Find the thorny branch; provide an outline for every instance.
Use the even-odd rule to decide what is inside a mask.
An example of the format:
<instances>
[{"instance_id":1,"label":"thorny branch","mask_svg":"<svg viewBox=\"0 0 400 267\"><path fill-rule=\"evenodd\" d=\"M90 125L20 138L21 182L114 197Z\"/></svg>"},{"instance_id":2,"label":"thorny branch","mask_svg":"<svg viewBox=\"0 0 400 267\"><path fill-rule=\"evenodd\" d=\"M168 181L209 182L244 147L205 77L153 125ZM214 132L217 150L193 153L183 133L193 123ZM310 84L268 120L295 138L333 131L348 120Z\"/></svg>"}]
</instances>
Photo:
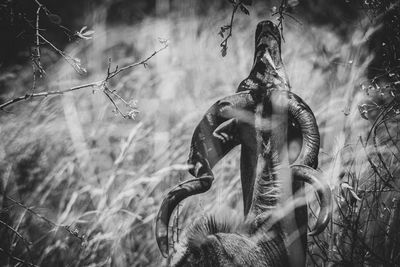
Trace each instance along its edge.
<instances>
[{"instance_id":1,"label":"thorny branch","mask_svg":"<svg viewBox=\"0 0 400 267\"><path fill-rule=\"evenodd\" d=\"M109 98L116 109L124 118L132 118L136 115L137 111L134 107L134 103L129 103L122 99L115 91L108 88L109 81L116 76L123 72L140 65L147 66L147 62L153 57L160 52L168 47L168 42L162 42L163 46L144 59L138 62L127 65L119 69L117 65L114 71L110 71L111 63L110 61L106 77L102 80L96 81L89 83L68 88L69 89L60 90L48 91L37 93L26 94L22 96L15 98L0 104L0 110L5 110L5 108L15 103L33 98L41 98L53 95L62 95L66 93L82 89L89 88L97 88L103 91L104 94ZM123 101L131 110L127 114L123 113L115 102L111 96L112 95Z\"/></svg>"}]
</instances>

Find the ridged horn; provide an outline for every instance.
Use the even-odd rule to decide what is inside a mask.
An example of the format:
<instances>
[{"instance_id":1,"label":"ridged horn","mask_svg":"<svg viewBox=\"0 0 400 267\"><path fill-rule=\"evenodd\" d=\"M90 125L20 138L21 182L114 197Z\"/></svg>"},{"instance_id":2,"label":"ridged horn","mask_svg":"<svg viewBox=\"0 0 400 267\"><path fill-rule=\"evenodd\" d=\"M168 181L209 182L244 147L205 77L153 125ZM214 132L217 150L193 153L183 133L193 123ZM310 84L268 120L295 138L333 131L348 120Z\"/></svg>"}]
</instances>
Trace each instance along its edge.
<instances>
[{"instance_id":1,"label":"ridged horn","mask_svg":"<svg viewBox=\"0 0 400 267\"><path fill-rule=\"evenodd\" d=\"M287 106L288 114L294 121L298 123L300 130L302 134L302 147L300 152L297 158L293 164L294 165L298 164L302 165L306 165L316 169L318 162L318 156L320 143L320 139L318 127L316 120L313 113L306 103L299 97L295 94L291 92L278 90L271 90L271 99L276 95L286 95L288 99Z\"/></svg>"}]
</instances>

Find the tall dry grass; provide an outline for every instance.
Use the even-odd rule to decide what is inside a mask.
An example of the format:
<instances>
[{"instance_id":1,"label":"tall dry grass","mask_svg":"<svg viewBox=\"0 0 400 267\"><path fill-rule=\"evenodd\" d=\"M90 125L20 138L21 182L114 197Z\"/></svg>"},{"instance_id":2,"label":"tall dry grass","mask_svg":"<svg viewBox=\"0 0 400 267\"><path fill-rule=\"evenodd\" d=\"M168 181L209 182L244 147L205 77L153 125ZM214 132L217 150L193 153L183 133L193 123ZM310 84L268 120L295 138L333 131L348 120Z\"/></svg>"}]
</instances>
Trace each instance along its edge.
<instances>
[{"instance_id":1,"label":"tall dry grass","mask_svg":"<svg viewBox=\"0 0 400 267\"><path fill-rule=\"evenodd\" d=\"M67 52L78 57L88 66L88 76L79 77L66 62L61 60L54 63L45 83L52 88L64 88L105 77L109 57L120 66L150 55L159 46L158 37L169 39L169 47L151 60L148 68L139 67L113 81L111 85L124 99L137 99L140 112L135 121L123 119L112 112L113 106L101 92L85 90L72 94L19 104L12 114L2 114L0 118L1 126L0 171L7 195L25 205L29 210L3 197L2 220L20 233L25 241L10 231L1 242L14 256L40 266L159 266L163 262L156 245L153 232L154 220L163 196L168 188L188 178L186 162L192 132L206 109L220 97L233 93L241 80L247 76L251 67L254 45L254 30L258 21L269 18L253 12L251 17L237 16L233 36L229 41L228 55L223 59L220 55L218 26L226 24L230 14L222 12L210 14L206 17L170 15L163 18L149 18L135 25L115 26L105 25L101 9L96 17L94 41L69 46ZM391 139L384 129L379 128L376 147L365 139L380 109L371 110L369 121L361 118L358 105L372 102L360 85L366 83L365 72L373 55L365 48L365 42L373 29L367 24L356 27L348 37L337 36L333 29L289 22L284 31L283 57L293 90L308 103L316 115L322 137L319 166L330 183L335 196L335 205L333 222L325 233L310 240L309 265L351 264L375 266L381 260L396 262L398 256L392 254L399 250L395 232L398 216L397 193L383 181L398 173L396 121L387 121ZM210 192L186 200L174 220L179 218L178 231L193 217L205 212L227 212L233 217L242 218L237 148L215 167L216 180ZM19 87L27 86L29 66L27 66L22 79L14 84ZM3 265L15 266L17 261L3 256ZM52 225L35 214L43 215L57 225ZM370 90L371 94L381 94L375 87ZM378 157L377 150L381 151L382 161ZM371 169L373 164L380 173Z\"/></svg>"}]
</instances>

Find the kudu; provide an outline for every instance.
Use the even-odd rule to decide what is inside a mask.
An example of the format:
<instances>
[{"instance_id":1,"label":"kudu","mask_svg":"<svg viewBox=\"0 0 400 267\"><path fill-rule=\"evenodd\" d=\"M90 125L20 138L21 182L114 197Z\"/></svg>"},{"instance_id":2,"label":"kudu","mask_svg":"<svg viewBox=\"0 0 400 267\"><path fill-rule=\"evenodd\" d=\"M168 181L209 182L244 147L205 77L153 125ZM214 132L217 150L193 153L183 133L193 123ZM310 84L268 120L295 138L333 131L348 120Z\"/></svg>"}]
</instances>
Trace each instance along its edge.
<instances>
[{"instance_id":1,"label":"kudu","mask_svg":"<svg viewBox=\"0 0 400 267\"><path fill-rule=\"evenodd\" d=\"M282 160L286 143L286 133L288 125L295 125L299 131L302 145L297 157L292 163L290 169L295 180L311 183L317 190L321 203L321 208L315 228L311 234L318 234L325 228L330 218L331 197L329 187L321 180L317 178L319 174L312 168L317 168L319 145L319 133L315 118L310 108L297 95L282 89L289 86L280 60L280 40L277 36L277 31L273 24L267 21L259 23L256 32L256 49L253 69L249 76L240 84L236 94L224 98L215 103L206 113L194 132L188 162L194 166L189 172L197 178L183 182L169 192L165 198L158 213L156 225L156 239L163 256L169 256L168 237L168 225L171 214L180 201L192 195L205 192L210 188L214 177L212 170L216 163L234 147L240 144L242 148L241 153L241 174L245 216L250 226L246 232L234 232L225 224L220 224L210 217L196 222L187 230L185 247L173 255L173 266L288 266L289 259L285 238L289 233L283 231L280 221L276 221L274 210L279 201L282 177L278 177L277 173L285 173L280 170L288 169Z\"/></svg>"}]
</instances>

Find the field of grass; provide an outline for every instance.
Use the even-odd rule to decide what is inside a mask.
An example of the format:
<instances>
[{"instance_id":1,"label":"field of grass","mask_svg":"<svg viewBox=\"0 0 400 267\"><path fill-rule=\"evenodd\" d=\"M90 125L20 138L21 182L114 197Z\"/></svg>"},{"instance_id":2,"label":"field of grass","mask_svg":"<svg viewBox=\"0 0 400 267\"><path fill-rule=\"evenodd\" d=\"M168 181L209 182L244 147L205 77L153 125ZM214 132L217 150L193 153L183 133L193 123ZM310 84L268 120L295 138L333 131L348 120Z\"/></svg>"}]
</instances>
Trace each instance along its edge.
<instances>
[{"instance_id":1,"label":"field of grass","mask_svg":"<svg viewBox=\"0 0 400 267\"><path fill-rule=\"evenodd\" d=\"M124 119L113 111L114 107L101 91L87 89L59 96L27 101L13 106L10 113L0 113L0 173L7 197L3 197L1 218L2 227L1 245L14 256L14 260L2 253L0 260L3 266L19 265L15 258L41 266L160 266L163 260L154 241L154 220L163 196L170 187L190 177L186 164L192 132L206 110L218 99L235 91L240 81L248 75L253 58L255 25L261 20L270 18L253 11L251 16L238 15L235 21L233 36L229 41L227 57L220 57L218 30L229 21L230 11L212 12L206 16L184 16L174 13L162 18L148 18L135 25L106 26L100 9L95 19L93 41L70 44L66 52L80 59L89 72L83 77L78 75L65 60L57 60L53 52L43 50L43 56L51 66L42 85L50 89L61 89L101 79L106 75L108 58L112 58L112 64L123 66L146 57L161 46L158 38L168 39L169 46L150 60L147 68L140 66L122 74L110 82L110 87L126 99L136 100L139 113L134 120ZM345 37L337 35L333 29L289 21L285 27L282 55L293 91L304 99L315 113L322 137L319 167L329 181L335 196L334 221L323 234L310 241L309 265L335 266L375 266L399 262L399 217L398 182L393 179L398 173L398 124L395 116L389 116L397 110L392 106L389 114L379 115L389 94L383 84L371 86L364 74L374 55L363 45L374 29L364 20ZM242 206L239 171L239 150L235 149L215 167L216 180L210 192L187 199L179 209L179 230L192 218L205 212L223 212L242 219ZM18 71L19 77L8 83L15 88L7 97L18 96L31 86L31 68L29 64ZM376 138L367 136L374 122L383 118L385 122L376 126ZM359 104L369 108L367 119L361 118ZM316 200L310 196L311 205ZM381 102L375 106L378 96ZM117 102L124 110L124 104Z\"/></svg>"}]
</instances>

